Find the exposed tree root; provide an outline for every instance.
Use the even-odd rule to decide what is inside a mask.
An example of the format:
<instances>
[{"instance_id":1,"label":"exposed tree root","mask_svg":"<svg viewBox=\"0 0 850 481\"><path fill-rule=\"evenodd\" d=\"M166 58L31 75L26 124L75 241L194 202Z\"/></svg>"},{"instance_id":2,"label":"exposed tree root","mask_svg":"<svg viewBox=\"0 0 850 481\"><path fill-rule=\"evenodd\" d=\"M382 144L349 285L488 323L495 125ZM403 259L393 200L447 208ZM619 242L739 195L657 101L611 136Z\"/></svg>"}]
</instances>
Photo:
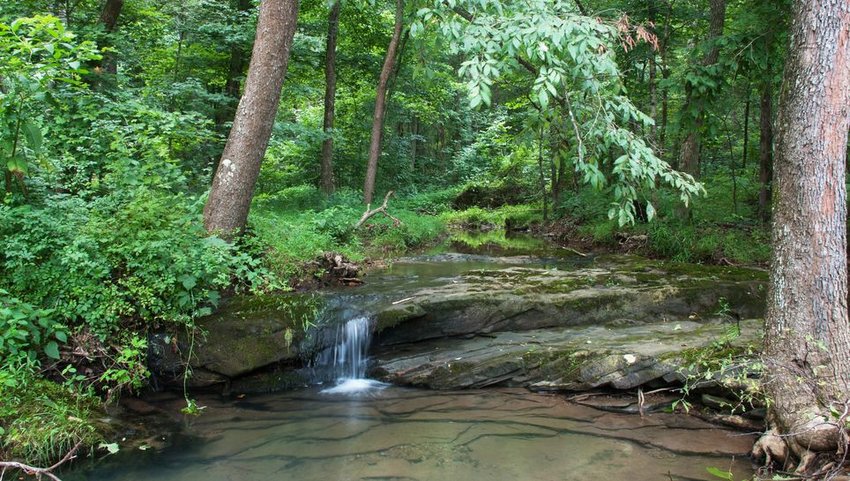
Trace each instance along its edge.
<instances>
[{"instance_id":1,"label":"exposed tree root","mask_svg":"<svg viewBox=\"0 0 850 481\"><path fill-rule=\"evenodd\" d=\"M847 479L848 432L841 428L842 424L829 421L820 417L810 421L789 434L780 434L776 426L764 433L754 446L751 454L754 459L764 461L764 472L769 473L773 470L791 474L793 479L810 480L830 480Z\"/></svg>"}]
</instances>

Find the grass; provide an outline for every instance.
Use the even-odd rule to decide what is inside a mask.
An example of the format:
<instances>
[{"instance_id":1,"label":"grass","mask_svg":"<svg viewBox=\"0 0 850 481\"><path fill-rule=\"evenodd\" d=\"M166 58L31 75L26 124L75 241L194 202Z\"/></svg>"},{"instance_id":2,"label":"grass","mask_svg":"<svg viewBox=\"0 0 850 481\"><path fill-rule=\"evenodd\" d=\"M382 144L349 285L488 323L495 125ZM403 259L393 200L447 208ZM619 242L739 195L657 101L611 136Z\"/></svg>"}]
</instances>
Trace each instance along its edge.
<instances>
[{"instance_id":1,"label":"grass","mask_svg":"<svg viewBox=\"0 0 850 481\"><path fill-rule=\"evenodd\" d=\"M304 267L324 252L338 252L355 261L392 256L432 243L447 232L445 222L439 217L429 214L427 209L442 208L440 197L448 197L443 193L431 193L390 201L388 211L401 222L397 224L386 216L378 215L373 217L363 226L358 229L353 228L365 210L358 195L345 191L326 198L310 187L298 187L285 190L273 196L259 196L251 212L250 225L261 244L267 245L268 261L282 278L296 278L311 274ZM418 211L417 207L425 208L426 212Z\"/></svg>"},{"instance_id":2,"label":"grass","mask_svg":"<svg viewBox=\"0 0 850 481\"><path fill-rule=\"evenodd\" d=\"M93 420L101 404L101 400L89 392L80 392L70 384L60 384L40 377L31 369L25 367L7 371L3 375L13 373L15 378L12 382L7 378L0 386L0 431L2 435L0 450L4 459L21 459L32 465L48 465L59 459L79 443L88 446L96 445L103 440Z\"/></svg>"}]
</instances>

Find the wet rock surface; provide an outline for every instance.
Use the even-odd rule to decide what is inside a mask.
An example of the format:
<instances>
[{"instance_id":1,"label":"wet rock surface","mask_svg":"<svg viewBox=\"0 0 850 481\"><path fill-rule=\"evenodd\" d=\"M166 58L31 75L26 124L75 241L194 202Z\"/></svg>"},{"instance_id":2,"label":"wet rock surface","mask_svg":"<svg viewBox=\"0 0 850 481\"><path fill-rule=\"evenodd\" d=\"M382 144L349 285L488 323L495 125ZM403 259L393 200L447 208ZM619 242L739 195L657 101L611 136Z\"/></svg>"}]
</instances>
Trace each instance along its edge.
<instances>
[{"instance_id":1,"label":"wet rock surface","mask_svg":"<svg viewBox=\"0 0 850 481\"><path fill-rule=\"evenodd\" d=\"M496 262L488 269L476 269L414 292L376 312L375 377L388 382L439 389L477 388L496 385L521 386L540 391L580 391L605 387L624 390L652 383L667 384L683 380L682 368L689 355L722 339L733 349L757 341L762 323L757 320L739 320L763 315L765 273L757 270L687 265L652 261L632 256L601 257L587 265L570 268L540 267L533 264ZM731 328L740 324L742 335L732 341L726 339Z\"/></svg>"},{"instance_id":2,"label":"wet rock surface","mask_svg":"<svg viewBox=\"0 0 850 481\"><path fill-rule=\"evenodd\" d=\"M679 321L659 322L628 326L611 325L570 327L513 332L502 332L470 338L439 339L380 349L376 352L373 373L377 378L392 383L442 389L477 388L494 385L522 386L539 391L580 391L606 387L625 390L651 383L666 384L683 380L683 369L694 352L725 338L730 328L730 322L715 320L709 322ZM746 320L741 322L741 336L729 341L730 348L756 342L760 333L761 320Z\"/></svg>"},{"instance_id":3,"label":"wet rock surface","mask_svg":"<svg viewBox=\"0 0 850 481\"><path fill-rule=\"evenodd\" d=\"M598 258L591 266L567 269L512 265L474 270L446 280L443 284L424 288L406 295L405 299L378 311L376 315L377 343L382 346L415 342L436 338L618 322L625 325L693 318L700 320L714 317L719 310L726 309L736 317L759 317L763 314L765 274L761 271L730 268L697 266L656 262L631 256Z\"/></svg>"},{"instance_id":4,"label":"wet rock surface","mask_svg":"<svg viewBox=\"0 0 850 481\"><path fill-rule=\"evenodd\" d=\"M400 260L387 270L367 275L365 286L324 292L322 296L296 295L233 298L214 315L198 321L203 334L195 337L159 335L151 338L151 368L163 384L182 387L182 373L187 361L192 369L189 388L216 387L225 391L266 392L301 386L308 380L295 371L335 342L333 325L361 315L370 315L375 333L371 353L376 361L372 374L392 383L443 389L474 388L497 385L528 387L535 390L584 390L605 387L628 389L650 383L667 383L679 380L683 352L712 344L740 318L754 318L762 315L766 274L759 270L666 263L633 256L605 256L594 258L542 258L530 256L493 257L461 254L444 254ZM759 321L743 321L743 335L736 342L745 343L757 338Z\"/></svg>"}]
</instances>

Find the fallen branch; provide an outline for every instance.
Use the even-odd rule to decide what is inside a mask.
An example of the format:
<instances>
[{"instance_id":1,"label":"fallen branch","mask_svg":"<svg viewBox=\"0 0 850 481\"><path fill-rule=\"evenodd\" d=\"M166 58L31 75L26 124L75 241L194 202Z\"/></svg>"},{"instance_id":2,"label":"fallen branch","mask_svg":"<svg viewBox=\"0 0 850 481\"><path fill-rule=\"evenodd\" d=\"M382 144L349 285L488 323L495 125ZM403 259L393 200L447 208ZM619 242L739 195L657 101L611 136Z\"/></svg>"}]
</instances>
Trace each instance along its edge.
<instances>
[{"instance_id":1,"label":"fallen branch","mask_svg":"<svg viewBox=\"0 0 850 481\"><path fill-rule=\"evenodd\" d=\"M78 442L61 460L49 467L45 468L39 468L18 462L6 461L0 461L0 468L3 468L0 472L0 481L2 480L8 468L19 469L28 475L37 477L39 480L43 475L54 481L60 481L62 480L51 472L77 456L75 454L83 442Z\"/></svg>"},{"instance_id":2,"label":"fallen branch","mask_svg":"<svg viewBox=\"0 0 850 481\"><path fill-rule=\"evenodd\" d=\"M562 246L562 249L567 250L567 251L579 256L584 257L588 257L588 255L577 250L573 248L569 247Z\"/></svg>"},{"instance_id":3,"label":"fallen branch","mask_svg":"<svg viewBox=\"0 0 850 481\"><path fill-rule=\"evenodd\" d=\"M401 221L387 212L387 206L389 198L395 193L391 189L386 195L381 206L371 210L371 204L367 204L367 209L354 227L356 229L362 226L368 219L377 214L381 213L393 220L394 226L400 225Z\"/></svg>"}]
</instances>

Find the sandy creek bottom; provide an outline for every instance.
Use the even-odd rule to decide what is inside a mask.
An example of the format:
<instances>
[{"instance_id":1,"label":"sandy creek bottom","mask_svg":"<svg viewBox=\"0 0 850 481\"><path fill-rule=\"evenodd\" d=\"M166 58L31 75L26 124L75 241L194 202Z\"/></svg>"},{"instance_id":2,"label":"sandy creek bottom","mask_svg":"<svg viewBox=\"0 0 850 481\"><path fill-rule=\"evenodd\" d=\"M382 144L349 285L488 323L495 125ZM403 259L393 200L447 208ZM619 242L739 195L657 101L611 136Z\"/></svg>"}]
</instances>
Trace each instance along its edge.
<instances>
[{"instance_id":1,"label":"sandy creek bottom","mask_svg":"<svg viewBox=\"0 0 850 481\"><path fill-rule=\"evenodd\" d=\"M390 387L356 395L322 394L315 389L235 399L199 398L206 408L201 416L193 419L163 449L127 450L93 465L62 475L66 481L84 480L231 481L289 480L297 481L392 480L446 481L599 480L612 481L713 480L706 467L731 469L738 480L753 474L745 456L754 438L713 426L692 417L657 412L644 417L606 412L568 402L563 395L534 394L525 390L503 389L455 392L436 392Z\"/></svg>"}]
</instances>

